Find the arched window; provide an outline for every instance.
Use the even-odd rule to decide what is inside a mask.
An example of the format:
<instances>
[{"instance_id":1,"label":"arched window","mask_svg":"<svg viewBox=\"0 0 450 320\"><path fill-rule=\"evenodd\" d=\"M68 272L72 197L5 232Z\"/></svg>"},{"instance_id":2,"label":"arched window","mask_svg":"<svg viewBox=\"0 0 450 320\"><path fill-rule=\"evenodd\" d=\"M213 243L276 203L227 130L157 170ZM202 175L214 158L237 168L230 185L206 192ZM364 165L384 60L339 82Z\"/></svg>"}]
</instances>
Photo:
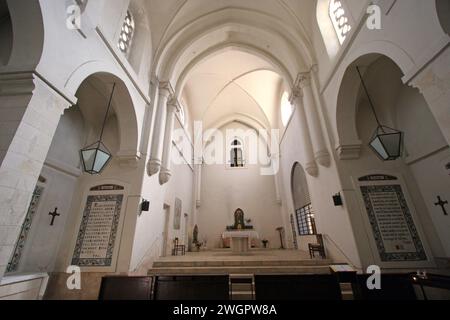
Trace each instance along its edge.
<instances>
[{"instance_id":1,"label":"arched window","mask_svg":"<svg viewBox=\"0 0 450 320\"><path fill-rule=\"evenodd\" d=\"M347 15L344 7L341 0L330 0L329 7L329 15L336 33L340 44L343 44L348 34L351 30L351 26Z\"/></svg>"},{"instance_id":2,"label":"arched window","mask_svg":"<svg viewBox=\"0 0 450 320\"><path fill-rule=\"evenodd\" d=\"M283 126L286 126L288 123L292 115L293 111L293 107L289 100L289 96L288 92L284 92L283 96L282 94L281 105L281 118Z\"/></svg>"},{"instance_id":3,"label":"arched window","mask_svg":"<svg viewBox=\"0 0 450 320\"><path fill-rule=\"evenodd\" d=\"M295 210L295 214L297 222L298 234L301 236L313 235L317 234L317 231L315 221L315 217L313 209L305 172L300 164L296 163L293 168L291 175L291 188L292 194Z\"/></svg>"},{"instance_id":4,"label":"arched window","mask_svg":"<svg viewBox=\"0 0 450 320\"><path fill-rule=\"evenodd\" d=\"M244 167L243 151L243 147L241 142L237 139L234 139L231 145L230 158L230 167L235 168Z\"/></svg>"},{"instance_id":5,"label":"arched window","mask_svg":"<svg viewBox=\"0 0 450 320\"><path fill-rule=\"evenodd\" d=\"M135 22L133 16L129 10L128 9L121 31L118 44L118 48L126 55L128 54L132 43L135 29Z\"/></svg>"}]
</instances>

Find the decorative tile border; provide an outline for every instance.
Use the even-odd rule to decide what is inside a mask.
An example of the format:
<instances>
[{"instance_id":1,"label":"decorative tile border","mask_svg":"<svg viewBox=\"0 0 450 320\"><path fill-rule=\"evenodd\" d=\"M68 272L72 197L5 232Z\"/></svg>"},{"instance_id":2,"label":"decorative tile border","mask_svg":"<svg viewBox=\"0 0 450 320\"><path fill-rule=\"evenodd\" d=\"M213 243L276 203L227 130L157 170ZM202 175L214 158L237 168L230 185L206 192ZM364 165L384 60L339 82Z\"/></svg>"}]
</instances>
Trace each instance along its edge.
<instances>
[{"instance_id":1,"label":"decorative tile border","mask_svg":"<svg viewBox=\"0 0 450 320\"><path fill-rule=\"evenodd\" d=\"M74 251L74 254L72 260L72 265L76 265L82 267L107 267L111 266L112 262L115 242L118 230L123 199L124 195L120 194L114 195L92 195L88 196L87 201L82 220ZM92 204L95 202L112 202L112 201L116 202L115 210L107 249L106 256L101 258L82 258L80 257L86 232L89 222Z\"/></svg>"},{"instance_id":2,"label":"decorative tile border","mask_svg":"<svg viewBox=\"0 0 450 320\"><path fill-rule=\"evenodd\" d=\"M411 214L407 203L400 185L375 185L371 186L360 186L366 208L372 228L379 253L382 261L388 262L401 261L423 261L428 259L418 233ZM374 210L370 196L370 194L375 192L395 192L396 194L405 219L416 250L415 252L393 253L386 250L382 235Z\"/></svg>"},{"instance_id":3,"label":"decorative tile border","mask_svg":"<svg viewBox=\"0 0 450 320\"><path fill-rule=\"evenodd\" d=\"M292 227L293 241L294 247L297 251L298 250L297 235L295 227L295 219L293 214L291 214L290 217L291 229Z\"/></svg>"},{"instance_id":4,"label":"decorative tile border","mask_svg":"<svg viewBox=\"0 0 450 320\"><path fill-rule=\"evenodd\" d=\"M19 265L29 232L32 226L33 219L37 211L40 200L44 190L44 187L40 186L36 186L32 196L31 202L29 207L24 221L22 227L20 234L15 247L14 252L10 261L8 264L6 271L8 273L17 272Z\"/></svg>"}]
</instances>

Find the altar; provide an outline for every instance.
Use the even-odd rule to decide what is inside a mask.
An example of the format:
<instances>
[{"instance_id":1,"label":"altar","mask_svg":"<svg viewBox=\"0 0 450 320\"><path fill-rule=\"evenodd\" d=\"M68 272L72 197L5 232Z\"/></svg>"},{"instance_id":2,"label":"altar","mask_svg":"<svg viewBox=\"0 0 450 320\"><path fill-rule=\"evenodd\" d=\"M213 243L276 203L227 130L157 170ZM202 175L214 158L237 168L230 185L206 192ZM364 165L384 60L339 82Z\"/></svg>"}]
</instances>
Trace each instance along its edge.
<instances>
[{"instance_id":1,"label":"altar","mask_svg":"<svg viewBox=\"0 0 450 320\"><path fill-rule=\"evenodd\" d=\"M232 226L228 226L226 231L222 235L222 240L231 239L231 248L233 252L238 253L242 253L247 252L252 248L252 239L259 239L259 234L253 230L253 226L246 224L246 220L244 219L244 214L243 210L239 208L235 211L234 216L234 223ZM249 222L252 220L248 219L247 220Z\"/></svg>"},{"instance_id":2,"label":"altar","mask_svg":"<svg viewBox=\"0 0 450 320\"><path fill-rule=\"evenodd\" d=\"M233 231L227 231L222 234L223 239L231 238L231 248L233 252L237 253L241 253L248 252L251 248L251 239L259 239L259 235L256 231L250 230L237 230Z\"/></svg>"}]
</instances>

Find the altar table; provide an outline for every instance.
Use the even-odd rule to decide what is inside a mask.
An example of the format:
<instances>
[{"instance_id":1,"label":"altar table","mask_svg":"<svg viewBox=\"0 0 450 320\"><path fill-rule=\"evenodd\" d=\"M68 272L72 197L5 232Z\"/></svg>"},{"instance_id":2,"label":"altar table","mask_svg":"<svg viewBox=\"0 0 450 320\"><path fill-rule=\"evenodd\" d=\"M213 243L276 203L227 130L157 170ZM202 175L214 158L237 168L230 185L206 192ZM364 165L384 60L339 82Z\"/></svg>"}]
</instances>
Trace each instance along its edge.
<instances>
[{"instance_id":1,"label":"altar table","mask_svg":"<svg viewBox=\"0 0 450 320\"><path fill-rule=\"evenodd\" d=\"M231 245L232 251L237 253L248 252L251 248L251 243L250 239L254 238L259 239L259 235L256 231L248 230L238 230L234 231L227 231L222 234L222 239L231 238Z\"/></svg>"}]
</instances>

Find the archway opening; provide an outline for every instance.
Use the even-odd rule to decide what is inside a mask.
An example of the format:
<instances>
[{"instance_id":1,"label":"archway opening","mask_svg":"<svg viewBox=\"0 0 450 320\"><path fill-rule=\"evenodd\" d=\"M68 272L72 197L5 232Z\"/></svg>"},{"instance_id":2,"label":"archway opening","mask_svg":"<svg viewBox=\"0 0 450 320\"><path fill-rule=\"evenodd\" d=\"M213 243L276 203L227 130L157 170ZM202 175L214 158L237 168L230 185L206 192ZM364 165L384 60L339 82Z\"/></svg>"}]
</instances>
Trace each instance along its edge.
<instances>
[{"instance_id":1,"label":"archway opening","mask_svg":"<svg viewBox=\"0 0 450 320\"><path fill-rule=\"evenodd\" d=\"M313 207L308 186L306 175L304 169L299 163L295 163L292 169L291 178L291 190L295 213L295 220L296 233L298 236L298 245L301 250L308 251L308 243L316 243L317 241L316 237L317 231Z\"/></svg>"},{"instance_id":2,"label":"archway opening","mask_svg":"<svg viewBox=\"0 0 450 320\"><path fill-rule=\"evenodd\" d=\"M11 275L31 274L44 272L53 274L56 280L50 282L53 286L47 292L58 297L72 295L75 299L77 292L61 292L65 287L57 285L63 277L68 265L77 265L86 267L88 262L95 267L102 267L104 272L115 272L124 213L127 201L128 186L132 181L135 170L124 170L120 167L117 155L121 146L121 123L126 123L127 119L121 119L124 109L134 107L123 103L131 102L129 94L123 82L112 74L98 73L90 76L81 83L76 93L77 104L67 109L61 117L54 135L29 207L25 221L7 270ZM102 140L114 157L100 175L90 175L83 172L80 157L80 150L85 146L97 140L101 132L113 84L118 85L112 101L113 108L108 112ZM96 208L103 207L113 210L94 217ZM106 226L110 226L109 235L102 238L100 231L94 232ZM101 227L101 216L105 224ZM85 221L91 217L89 225ZM96 220L97 226L90 224ZM86 237L80 237L81 232Z\"/></svg>"},{"instance_id":3,"label":"archway opening","mask_svg":"<svg viewBox=\"0 0 450 320\"><path fill-rule=\"evenodd\" d=\"M402 82L403 72L396 63L386 56L378 54L370 54L361 57L347 69L339 95L337 128L340 142L344 147L351 147L352 143L360 148L359 153L347 159L343 158L340 164L347 175L340 175L345 184L357 187L356 194L360 197L363 223L369 236L372 253L376 263L388 264L401 257L402 261L410 261L415 258L417 265L426 263L431 255L449 255L449 235L442 229L450 227L443 217L442 210L434 204L438 201L437 196L450 198L450 181L446 167L450 159L450 150L426 101L420 92ZM377 224L373 223L374 215L381 212L372 210L367 197L369 192L379 192L384 185L387 191L396 188L399 197L404 205L396 214L403 219L405 228L412 230L406 235L411 239L403 243L393 241L389 245L377 238ZM383 161L368 147L377 126L374 112L361 85L356 66L360 68L377 116L382 124L398 129L404 133L403 156L395 161ZM390 217L382 224L388 226L394 223ZM377 182L369 179L377 175L381 180ZM405 256L404 251L412 251L409 256Z\"/></svg>"}]
</instances>

